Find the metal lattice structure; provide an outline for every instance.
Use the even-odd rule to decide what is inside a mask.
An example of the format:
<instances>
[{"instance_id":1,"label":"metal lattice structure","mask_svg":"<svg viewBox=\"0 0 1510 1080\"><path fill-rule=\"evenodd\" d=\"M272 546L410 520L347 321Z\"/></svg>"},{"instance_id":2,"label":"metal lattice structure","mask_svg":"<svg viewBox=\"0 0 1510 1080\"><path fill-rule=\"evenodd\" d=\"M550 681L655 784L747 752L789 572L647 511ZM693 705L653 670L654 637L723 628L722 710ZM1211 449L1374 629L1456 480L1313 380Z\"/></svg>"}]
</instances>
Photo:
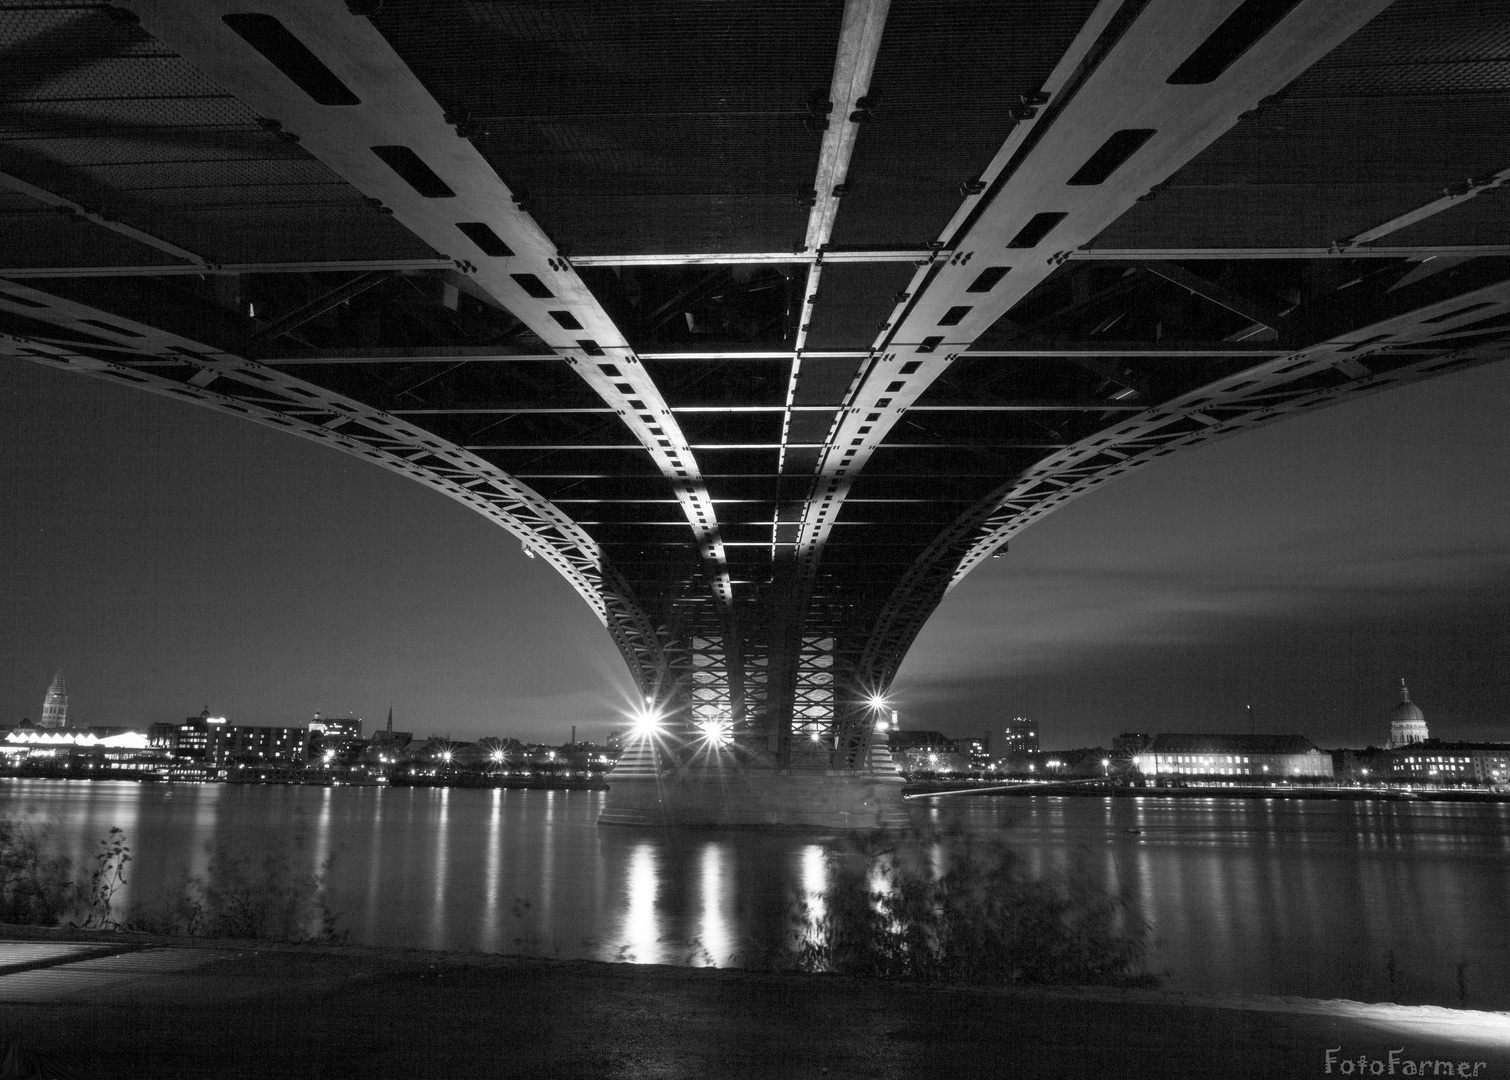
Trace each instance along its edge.
<instances>
[{"instance_id":1,"label":"metal lattice structure","mask_svg":"<svg viewBox=\"0 0 1510 1080\"><path fill-rule=\"evenodd\" d=\"M1509 8L1471 0L769 0L740 5L569 0L535 7L484 0L131 0L124 4L0 1L0 351L270 425L375 462L481 512L566 576L611 632L644 694L689 724L731 723L741 746L780 765L855 768L865 755L869 697L883 691L942 595L1017 532L1063 503L1170 452L1345 399L1505 357L1510 330Z\"/></svg>"}]
</instances>

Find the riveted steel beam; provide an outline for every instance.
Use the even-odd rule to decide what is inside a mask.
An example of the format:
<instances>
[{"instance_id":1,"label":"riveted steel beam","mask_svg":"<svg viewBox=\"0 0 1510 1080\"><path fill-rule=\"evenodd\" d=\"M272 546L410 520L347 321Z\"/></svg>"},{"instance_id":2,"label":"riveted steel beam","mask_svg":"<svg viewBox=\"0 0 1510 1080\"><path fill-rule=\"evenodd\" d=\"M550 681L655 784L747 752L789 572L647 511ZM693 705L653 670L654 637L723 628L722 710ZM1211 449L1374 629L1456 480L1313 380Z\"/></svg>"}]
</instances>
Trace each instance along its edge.
<instances>
[{"instance_id":1,"label":"riveted steel beam","mask_svg":"<svg viewBox=\"0 0 1510 1080\"><path fill-rule=\"evenodd\" d=\"M1032 121L1017 125L984 175L982 192L968 197L940 237L940 247L953 253L919 269L850 393L819 463L796 549L805 576L815 575L825 540L849 487L900 417L964 350L1075 251L1087 244L1152 187L1163 181L1231 127L1261 99L1278 91L1387 6L1390 0L1354 0L1299 5L1210 82L1178 84L1170 76L1232 14L1240 0L1192 6L1179 0L1110 0L1099 5L1043 87L1050 101Z\"/></svg>"},{"instance_id":2,"label":"riveted steel beam","mask_svg":"<svg viewBox=\"0 0 1510 1080\"><path fill-rule=\"evenodd\" d=\"M265 0L250 17L239 0L140 0L133 8L144 29L199 68L254 111L299 138L301 147L364 194L392 212L394 219L438 251L447 253L456 268L555 350L618 415L671 486L685 511L718 608L726 613L732 597L716 516L693 453L662 395L620 331L566 259L472 143L453 128L446 113L370 21L339 0ZM323 65L345 91L316 100L232 25L247 18L273 18Z\"/></svg>"},{"instance_id":3,"label":"riveted steel beam","mask_svg":"<svg viewBox=\"0 0 1510 1080\"><path fill-rule=\"evenodd\" d=\"M202 256L161 238L105 216L70 199L45 190L8 173L0 172L0 187L11 190L82 219L189 263L185 269L189 272L204 273L209 264Z\"/></svg>"},{"instance_id":4,"label":"riveted steel beam","mask_svg":"<svg viewBox=\"0 0 1510 1080\"><path fill-rule=\"evenodd\" d=\"M1450 245L1395 247L1368 245L1345 248L1340 245L1325 247L1269 247L1235 248L1228 247L1139 249L1083 248L1067 253L1070 261L1098 261L1129 262L1215 260L1222 261L1379 258L1419 260L1441 255L1475 257L1510 255L1510 245Z\"/></svg>"},{"instance_id":5,"label":"riveted steel beam","mask_svg":"<svg viewBox=\"0 0 1510 1080\"><path fill-rule=\"evenodd\" d=\"M1455 190L1449 191L1441 197L1425 204L1340 242L1340 246L1346 251L1368 244L1372 244L1386 236L1404 229L1463 203L1510 181L1510 168L1506 168L1480 179L1469 179Z\"/></svg>"},{"instance_id":6,"label":"riveted steel beam","mask_svg":"<svg viewBox=\"0 0 1510 1080\"><path fill-rule=\"evenodd\" d=\"M887 685L906 651L945 593L981 562L1000 551L1011 537L1058 507L1164 455L1333 404L1435 376L1510 357L1510 336L1460 349L1453 329L1510 314L1510 282L1500 282L1344 333L1303 349L1269 360L1159 404L1050 455L970 508L930 544L911 566L877 618L862 651L859 670L878 685Z\"/></svg>"},{"instance_id":7,"label":"riveted steel beam","mask_svg":"<svg viewBox=\"0 0 1510 1080\"><path fill-rule=\"evenodd\" d=\"M202 406L293 434L358 457L441 492L494 522L521 541L527 553L544 559L573 586L609 630L642 690L650 694L665 681L666 643L599 545L561 509L519 480L464 449L388 413L251 360L128 318L0 279L0 311L47 323L78 337L76 341L44 340L28 335L0 334L0 354L75 372Z\"/></svg>"},{"instance_id":8,"label":"riveted steel beam","mask_svg":"<svg viewBox=\"0 0 1510 1080\"><path fill-rule=\"evenodd\" d=\"M187 264L152 265L78 266L0 268L0 277L19 279L116 277L155 277L260 274L296 274L342 272L361 272L375 270L407 271L455 269L451 259L395 259L391 260L349 260L212 264L207 262Z\"/></svg>"}]
</instances>

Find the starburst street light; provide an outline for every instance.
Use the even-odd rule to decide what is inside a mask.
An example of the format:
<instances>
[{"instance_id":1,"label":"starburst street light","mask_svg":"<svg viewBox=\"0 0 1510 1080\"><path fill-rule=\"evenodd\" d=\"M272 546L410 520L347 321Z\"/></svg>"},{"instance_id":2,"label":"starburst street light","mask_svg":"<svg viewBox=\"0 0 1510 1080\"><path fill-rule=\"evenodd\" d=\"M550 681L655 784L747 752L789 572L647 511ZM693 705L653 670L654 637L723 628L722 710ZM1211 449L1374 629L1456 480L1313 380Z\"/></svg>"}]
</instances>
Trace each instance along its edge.
<instances>
[{"instance_id":1,"label":"starburst street light","mask_svg":"<svg viewBox=\"0 0 1510 1080\"><path fill-rule=\"evenodd\" d=\"M634 735L643 738L660 734L663 718L651 699L647 698L643 707L636 710L632 720Z\"/></svg>"},{"instance_id":2,"label":"starburst street light","mask_svg":"<svg viewBox=\"0 0 1510 1080\"><path fill-rule=\"evenodd\" d=\"M703 741L710 749L718 749L726 746L733 741L732 734L732 724L725 720L715 719L700 722L697 726L702 736Z\"/></svg>"},{"instance_id":3,"label":"starburst street light","mask_svg":"<svg viewBox=\"0 0 1510 1080\"><path fill-rule=\"evenodd\" d=\"M890 726L897 726L897 713L885 696L877 692L869 695L866 700L867 707L876 715L874 722L875 730L885 732Z\"/></svg>"}]
</instances>

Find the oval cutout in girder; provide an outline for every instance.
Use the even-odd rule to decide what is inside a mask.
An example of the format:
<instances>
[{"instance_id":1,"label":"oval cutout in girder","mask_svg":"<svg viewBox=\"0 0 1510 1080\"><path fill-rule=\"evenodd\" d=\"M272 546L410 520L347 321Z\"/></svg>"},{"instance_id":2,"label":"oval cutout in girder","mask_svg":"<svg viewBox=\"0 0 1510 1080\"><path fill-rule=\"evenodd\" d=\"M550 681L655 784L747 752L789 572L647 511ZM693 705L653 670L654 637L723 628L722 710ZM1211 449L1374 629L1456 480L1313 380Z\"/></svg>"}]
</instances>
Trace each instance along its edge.
<instances>
[{"instance_id":1,"label":"oval cutout in girder","mask_svg":"<svg viewBox=\"0 0 1510 1080\"><path fill-rule=\"evenodd\" d=\"M424 198L455 198L455 193L411 148L401 145L370 146L371 151Z\"/></svg>"},{"instance_id":2,"label":"oval cutout in girder","mask_svg":"<svg viewBox=\"0 0 1510 1080\"><path fill-rule=\"evenodd\" d=\"M329 106L348 106L360 104L360 100L329 68L277 19L269 15L257 13L240 13L223 16L223 22L318 104Z\"/></svg>"},{"instance_id":3,"label":"oval cutout in girder","mask_svg":"<svg viewBox=\"0 0 1510 1080\"><path fill-rule=\"evenodd\" d=\"M516 253L484 222L457 222L456 227L465 235L486 255L493 257L512 257Z\"/></svg>"},{"instance_id":4,"label":"oval cutout in girder","mask_svg":"<svg viewBox=\"0 0 1510 1080\"><path fill-rule=\"evenodd\" d=\"M1154 129L1123 129L1112 134L1066 183L1071 186L1085 186L1098 185L1104 181L1124 163L1156 133Z\"/></svg>"},{"instance_id":5,"label":"oval cutout in girder","mask_svg":"<svg viewBox=\"0 0 1510 1080\"><path fill-rule=\"evenodd\" d=\"M562 311L552 310L549 313L553 320L564 329L575 330L583 328L581 323L568 311Z\"/></svg>"},{"instance_id":6,"label":"oval cutout in girder","mask_svg":"<svg viewBox=\"0 0 1510 1080\"><path fill-rule=\"evenodd\" d=\"M952 306L939 320L938 325L944 325L949 326L958 325L969 312L973 310L972 306L967 305L963 306Z\"/></svg>"},{"instance_id":7,"label":"oval cutout in girder","mask_svg":"<svg viewBox=\"0 0 1510 1080\"><path fill-rule=\"evenodd\" d=\"M991 267L983 271L966 290L967 292L978 293L990 292L1006 275L1010 271L1011 267Z\"/></svg>"},{"instance_id":8,"label":"oval cutout in girder","mask_svg":"<svg viewBox=\"0 0 1510 1080\"><path fill-rule=\"evenodd\" d=\"M1296 6L1299 0L1244 0L1175 71L1166 81L1172 85L1199 85L1212 82L1265 35Z\"/></svg>"},{"instance_id":9,"label":"oval cutout in girder","mask_svg":"<svg viewBox=\"0 0 1510 1080\"><path fill-rule=\"evenodd\" d=\"M123 336L139 338L145 336L137 332L99 320L86 318L80 318L79 322L89 325Z\"/></svg>"},{"instance_id":10,"label":"oval cutout in girder","mask_svg":"<svg viewBox=\"0 0 1510 1080\"><path fill-rule=\"evenodd\" d=\"M531 297L537 299L554 299L555 295L536 275L527 273L516 273L509 276Z\"/></svg>"},{"instance_id":11,"label":"oval cutout in girder","mask_svg":"<svg viewBox=\"0 0 1510 1080\"><path fill-rule=\"evenodd\" d=\"M1006 246L1010 248L1031 248L1036 246L1061 222L1068 216L1065 212L1047 212L1034 215Z\"/></svg>"}]
</instances>

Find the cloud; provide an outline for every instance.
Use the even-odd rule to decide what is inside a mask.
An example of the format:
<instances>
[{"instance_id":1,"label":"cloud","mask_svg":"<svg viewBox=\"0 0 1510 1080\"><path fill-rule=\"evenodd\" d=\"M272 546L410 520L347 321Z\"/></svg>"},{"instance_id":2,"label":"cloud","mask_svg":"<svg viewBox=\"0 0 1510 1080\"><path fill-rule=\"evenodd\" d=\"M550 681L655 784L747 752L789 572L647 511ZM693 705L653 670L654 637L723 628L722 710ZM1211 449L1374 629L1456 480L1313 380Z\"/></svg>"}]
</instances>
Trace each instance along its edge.
<instances>
[{"instance_id":1,"label":"cloud","mask_svg":"<svg viewBox=\"0 0 1510 1080\"><path fill-rule=\"evenodd\" d=\"M1105 556L1070 566L1062 550L1048 543L999 570L989 566L964 580L947 598L917 642L902 671L907 681L941 686L1048 672L1070 672L1137 654L1210 644L1214 637L1236 637L1266 622L1374 618L1394 612L1409 618L1429 608L1476 607L1486 586L1510 579L1510 551L1466 545L1421 549L1389 535L1358 537L1318 530L1281 541L1167 555L1150 548L1128 551L1119 562Z\"/></svg>"}]
</instances>

